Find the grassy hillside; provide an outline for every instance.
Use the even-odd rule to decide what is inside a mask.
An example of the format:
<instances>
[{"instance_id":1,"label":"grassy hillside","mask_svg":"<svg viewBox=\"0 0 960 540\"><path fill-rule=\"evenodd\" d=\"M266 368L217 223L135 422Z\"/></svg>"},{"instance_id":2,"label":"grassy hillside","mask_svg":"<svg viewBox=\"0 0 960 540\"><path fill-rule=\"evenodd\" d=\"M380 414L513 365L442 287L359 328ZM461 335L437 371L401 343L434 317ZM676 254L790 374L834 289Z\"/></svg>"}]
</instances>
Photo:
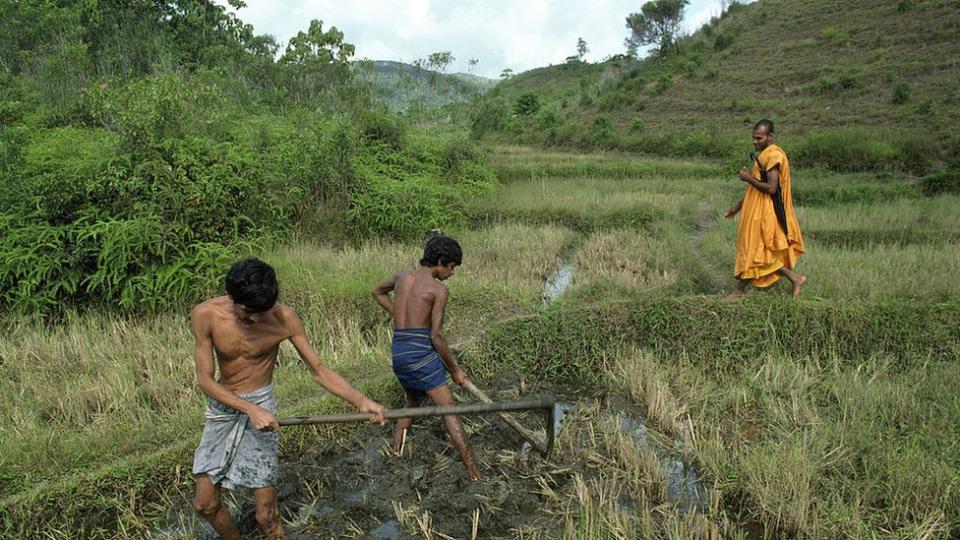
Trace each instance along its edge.
<instances>
[{"instance_id":1,"label":"grassy hillside","mask_svg":"<svg viewBox=\"0 0 960 540\"><path fill-rule=\"evenodd\" d=\"M360 79L370 85L375 99L383 103L393 112L414 112L469 101L479 96L495 84L494 80L470 74L459 73L448 74L400 62L378 60L358 62L356 71Z\"/></svg>"},{"instance_id":2,"label":"grassy hillside","mask_svg":"<svg viewBox=\"0 0 960 540\"><path fill-rule=\"evenodd\" d=\"M615 58L601 64L567 64L528 71L500 84L487 99L503 101L499 111L518 113L493 123L506 138L531 142L615 147L677 154L738 155L735 145L744 143L744 133L760 117L772 118L784 140L796 144L826 132L840 133L850 140L883 142L889 146L863 150L867 161L883 161L886 153L895 167L923 170L944 159L955 159L960 141L953 126L960 120L960 5L954 0L855 0L850 2L782 0L763 0L751 5L737 5L684 40L679 55L641 60ZM523 94L535 95L540 107L526 115L516 109ZM821 141L807 152L809 161L818 161L823 147L847 144L842 140Z\"/></svg>"}]
</instances>

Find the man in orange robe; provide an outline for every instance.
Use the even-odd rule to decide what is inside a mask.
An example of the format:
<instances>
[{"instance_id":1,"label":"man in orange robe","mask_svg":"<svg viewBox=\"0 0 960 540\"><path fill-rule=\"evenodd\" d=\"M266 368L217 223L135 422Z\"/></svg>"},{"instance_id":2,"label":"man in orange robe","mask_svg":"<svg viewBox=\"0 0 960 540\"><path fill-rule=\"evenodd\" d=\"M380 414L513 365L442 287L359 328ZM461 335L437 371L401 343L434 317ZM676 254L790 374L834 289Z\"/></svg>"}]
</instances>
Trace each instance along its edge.
<instances>
[{"instance_id":1,"label":"man in orange robe","mask_svg":"<svg viewBox=\"0 0 960 540\"><path fill-rule=\"evenodd\" d=\"M808 278L793 271L797 260L804 251L804 244L792 201L789 163L785 152L773 143L774 127L771 121L763 119L754 126L752 137L754 146L759 153L754 161L752 172L743 167L739 175L740 179L748 184L746 193L741 202L726 212L725 217L729 219L741 213L737 233L735 268L734 274L738 281L736 288L727 298L731 300L741 297L748 284L763 288L775 284L783 275L793 284L793 296L797 297Z\"/></svg>"}]
</instances>

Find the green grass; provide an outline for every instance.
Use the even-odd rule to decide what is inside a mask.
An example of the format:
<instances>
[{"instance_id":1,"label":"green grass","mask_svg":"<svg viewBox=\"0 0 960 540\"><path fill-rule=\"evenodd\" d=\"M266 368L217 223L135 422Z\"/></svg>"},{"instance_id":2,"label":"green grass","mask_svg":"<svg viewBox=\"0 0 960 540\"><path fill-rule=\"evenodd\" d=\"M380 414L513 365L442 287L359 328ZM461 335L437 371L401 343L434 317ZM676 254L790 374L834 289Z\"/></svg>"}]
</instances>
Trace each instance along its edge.
<instances>
[{"instance_id":1,"label":"green grass","mask_svg":"<svg viewBox=\"0 0 960 540\"><path fill-rule=\"evenodd\" d=\"M612 152L601 155L594 153L563 152L554 150L535 150L529 147L505 144L497 146L491 158L491 164L494 168L500 181L508 184L514 181L534 180L546 177L553 179L570 177L614 179L624 178L631 179L649 177L704 176L716 175L720 169L717 165L706 161L696 161L667 158L640 158L626 153Z\"/></svg>"},{"instance_id":2,"label":"green grass","mask_svg":"<svg viewBox=\"0 0 960 540\"><path fill-rule=\"evenodd\" d=\"M901 371L887 361L868 361L852 366L826 358L818 360L770 355L747 359L722 378L691 365L689 361L657 363L659 371L686 408L699 434L694 452L733 506L739 506L749 519L769 523L803 537L865 537L880 532L895 538L943 537L956 525L960 512L955 495L960 477L955 446L958 409L951 387L957 383L958 372L953 362L922 363Z\"/></svg>"}]
</instances>

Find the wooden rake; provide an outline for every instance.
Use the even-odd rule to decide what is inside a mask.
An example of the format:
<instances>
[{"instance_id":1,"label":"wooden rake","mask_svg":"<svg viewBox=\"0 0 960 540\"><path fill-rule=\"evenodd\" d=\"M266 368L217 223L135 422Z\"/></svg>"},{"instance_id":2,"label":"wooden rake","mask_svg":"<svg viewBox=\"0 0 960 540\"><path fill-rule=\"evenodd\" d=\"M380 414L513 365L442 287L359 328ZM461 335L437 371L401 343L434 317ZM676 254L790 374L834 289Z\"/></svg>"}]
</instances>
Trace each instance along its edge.
<instances>
[{"instance_id":1,"label":"wooden rake","mask_svg":"<svg viewBox=\"0 0 960 540\"><path fill-rule=\"evenodd\" d=\"M545 458L552 452L562 410L555 402L553 396L512 401L493 402L468 381L465 386L473 393L480 393L487 402L441 406L429 406L410 408L389 409L384 412L384 418L390 420L398 419L450 415L468 415L492 413L499 413L506 418L509 418L508 423L535 446ZM282 418L277 421L282 426L287 426L371 421L373 413L343 413ZM530 431L519 424L507 411L540 410L546 414L547 437L545 442L541 441Z\"/></svg>"}]
</instances>

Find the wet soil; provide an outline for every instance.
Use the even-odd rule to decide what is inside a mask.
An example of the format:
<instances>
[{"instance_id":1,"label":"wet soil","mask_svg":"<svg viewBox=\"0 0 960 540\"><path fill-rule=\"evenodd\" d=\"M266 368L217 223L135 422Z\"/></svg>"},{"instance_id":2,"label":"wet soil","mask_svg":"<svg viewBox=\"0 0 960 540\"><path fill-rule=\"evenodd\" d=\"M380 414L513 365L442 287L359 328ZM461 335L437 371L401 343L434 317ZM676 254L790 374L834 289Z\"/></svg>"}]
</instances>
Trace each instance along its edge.
<instances>
[{"instance_id":1,"label":"wet soil","mask_svg":"<svg viewBox=\"0 0 960 540\"><path fill-rule=\"evenodd\" d=\"M516 538L518 530L539 530L549 537L558 532L565 509L547 502L542 483L546 477L552 491L561 492L571 485L574 472L584 469L577 456L555 454L545 459L495 415L462 417L483 477L470 482L458 454L448 440L441 418L419 420L408 434L402 457L392 456L387 449L392 438L392 426L361 426L342 441L323 441L303 455L282 457L278 487L279 508L292 538L421 538L429 530L436 538L471 538L475 514L478 522L477 538ZM577 422L577 404L603 403L604 413L621 418L621 427L641 446L652 446L658 455L668 455L671 450L649 435L639 416L624 410L622 400L605 396L599 392L551 382L528 383L513 373L501 373L482 387L497 401L551 394L568 406L568 422ZM661 459L670 495L685 511L699 508L704 492L692 468L675 458ZM154 537L175 538L189 537L216 538L210 526L195 519L186 500ZM246 537L259 538L251 494L242 490L232 493L226 502ZM514 414L521 423L545 437L545 417L536 412Z\"/></svg>"}]
</instances>

